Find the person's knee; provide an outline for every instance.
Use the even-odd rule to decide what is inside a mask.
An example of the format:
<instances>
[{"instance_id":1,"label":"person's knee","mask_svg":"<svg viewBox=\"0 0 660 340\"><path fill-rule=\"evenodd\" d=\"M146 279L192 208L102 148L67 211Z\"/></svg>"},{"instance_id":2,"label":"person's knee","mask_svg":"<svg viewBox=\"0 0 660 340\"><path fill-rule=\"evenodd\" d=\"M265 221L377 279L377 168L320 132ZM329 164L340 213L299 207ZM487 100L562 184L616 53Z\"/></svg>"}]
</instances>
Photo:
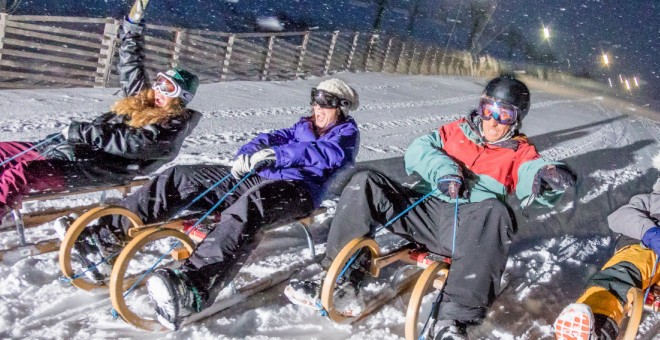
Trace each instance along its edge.
<instances>
[{"instance_id":1,"label":"person's knee","mask_svg":"<svg viewBox=\"0 0 660 340\"><path fill-rule=\"evenodd\" d=\"M366 186L376 184L382 182L382 177L379 173L372 170L362 170L355 173L352 178L349 184L348 189L357 190L364 190Z\"/></svg>"}]
</instances>

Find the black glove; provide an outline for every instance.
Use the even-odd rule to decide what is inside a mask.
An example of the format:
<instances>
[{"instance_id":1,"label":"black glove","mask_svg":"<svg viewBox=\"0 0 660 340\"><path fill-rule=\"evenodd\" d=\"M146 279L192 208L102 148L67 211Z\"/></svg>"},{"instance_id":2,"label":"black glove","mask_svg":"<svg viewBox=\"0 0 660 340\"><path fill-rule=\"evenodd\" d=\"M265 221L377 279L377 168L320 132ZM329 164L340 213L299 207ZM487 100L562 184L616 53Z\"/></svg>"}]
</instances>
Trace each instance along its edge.
<instances>
[{"instance_id":1,"label":"black glove","mask_svg":"<svg viewBox=\"0 0 660 340\"><path fill-rule=\"evenodd\" d=\"M456 175L446 175L439 179L437 183L437 189L450 198L455 199L459 196L463 198L467 199L469 195L466 185L463 185L464 180L462 176Z\"/></svg>"},{"instance_id":2,"label":"black glove","mask_svg":"<svg viewBox=\"0 0 660 340\"><path fill-rule=\"evenodd\" d=\"M574 187L576 182L576 175L569 169L565 166L561 165L547 165L540 169L535 176L532 188L532 193L539 198L546 190L559 190L564 191L571 187Z\"/></svg>"}]
</instances>

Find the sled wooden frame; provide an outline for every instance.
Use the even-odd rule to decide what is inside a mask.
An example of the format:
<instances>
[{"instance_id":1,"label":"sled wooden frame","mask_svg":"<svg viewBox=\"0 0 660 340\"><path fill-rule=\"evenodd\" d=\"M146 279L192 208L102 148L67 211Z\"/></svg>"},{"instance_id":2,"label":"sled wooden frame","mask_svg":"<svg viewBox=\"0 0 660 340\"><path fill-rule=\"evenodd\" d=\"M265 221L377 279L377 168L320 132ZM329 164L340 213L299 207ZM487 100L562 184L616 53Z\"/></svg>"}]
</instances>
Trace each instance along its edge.
<instances>
[{"instance_id":1,"label":"sled wooden frame","mask_svg":"<svg viewBox=\"0 0 660 340\"><path fill-rule=\"evenodd\" d=\"M10 232L15 229L19 237L19 244L10 247L6 249L0 250L0 262L6 259L17 259L57 251L60 247L61 243L59 239L53 239L45 240L34 243L27 243L25 235L25 229L36 227L46 223L51 222L60 217L73 213L81 214L86 211L97 206L97 204L62 208L50 208L38 211L27 213L22 213L23 204L29 202L40 202L60 199L65 197L97 192L101 192L101 202L103 202L108 191L113 190L118 190L124 198L129 194L134 187L140 186L148 181L145 179L139 179L124 184L111 186L87 187L65 192L57 192L35 193L24 196L21 203L12 208L13 222L15 225L1 228L0 232Z\"/></svg>"},{"instance_id":2,"label":"sled wooden frame","mask_svg":"<svg viewBox=\"0 0 660 340\"><path fill-rule=\"evenodd\" d=\"M442 261L433 261L426 258L428 252L421 251L413 244L409 244L381 256L380 248L374 239L367 237L360 237L353 240L343 247L332 263L324 280L321 292L321 304L327 315L334 323L348 323L356 321L370 313L371 310L366 309L358 316L346 316L334 310L334 298L333 294L337 283L337 279L343 270L345 265L356 252L363 248L367 248L371 255L371 265L369 269L369 274L374 277L378 277L382 268L397 261L401 261L425 269L416 281L408 306L406 317L406 339L417 339L417 322L419 315L419 308L426 293L431 287L442 290L446 281L451 260L445 257L441 257Z\"/></svg>"},{"instance_id":3,"label":"sled wooden frame","mask_svg":"<svg viewBox=\"0 0 660 340\"><path fill-rule=\"evenodd\" d=\"M123 295L123 291L134 284L136 277L125 278L126 271L131 260L137 252L150 242L167 237L174 237L181 241L183 246L172 251L171 256L178 261L188 258L195 248L195 242L201 242L202 238L191 237L185 234L185 223L189 219L182 219L162 223L144 224L136 214L122 207L116 206L99 206L88 211L79 217L69 228L60 248L60 268L65 277L71 279L71 285L87 291L109 288L112 305L122 318L131 324L143 329L152 331L165 330L157 321L141 318L129 309ZM92 283L87 281L82 277L75 278L71 258L71 251L75 242L83 231L92 221L107 215L120 215L128 218L132 225L127 232L130 239L113 264L109 285ZM318 208L310 215L293 222L273 224L263 231L266 231L294 223L303 229L312 258L317 258L313 240L309 227L314 221L314 217L326 212L326 208ZM257 287L257 289L266 289Z\"/></svg>"},{"instance_id":4,"label":"sled wooden frame","mask_svg":"<svg viewBox=\"0 0 660 340\"><path fill-rule=\"evenodd\" d=\"M162 238L173 237L181 241L183 247L175 248L170 255L178 261L188 258L195 248L195 243L192 238L185 234L182 222L177 225L175 221L167 225L149 229L148 225L138 225L134 223L134 227L140 234L129 242L122 251L114 263L109 285L110 298L114 309L127 322L141 329L152 331L170 331L156 320L143 318L131 311L126 303L123 291L135 283L134 279L125 280L125 274L129 264L135 254L143 248L148 243ZM318 208L310 215L292 222L276 223L265 228L264 232L278 228L286 225L297 224L303 229L311 254L311 259L316 260L316 254L312 237L309 227L314 221L314 217L325 212L327 208ZM251 289L254 293L269 288L265 284ZM242 292L237 292L232 280L231 286L235 293L242 294ZM201 238L194 241L200 242ZM147 281L142 279L141 283Z\"/></svg>"},{"instance_id":5,"label":"sled wooden frame","mask_svg":"<svg viewBox=\"0 0 660 340\"><path fill-rule=\"evenodd\" d=\"M624 307L624 316L628 316L628 321L627 326L622 338L624 340L635 340L641 320L642 315L644 310L654 313L660 312L651 305L645 304L644 297L644 292L640 289L632 286L627 293L627 303Z\"/></svg>"}]
</instances>

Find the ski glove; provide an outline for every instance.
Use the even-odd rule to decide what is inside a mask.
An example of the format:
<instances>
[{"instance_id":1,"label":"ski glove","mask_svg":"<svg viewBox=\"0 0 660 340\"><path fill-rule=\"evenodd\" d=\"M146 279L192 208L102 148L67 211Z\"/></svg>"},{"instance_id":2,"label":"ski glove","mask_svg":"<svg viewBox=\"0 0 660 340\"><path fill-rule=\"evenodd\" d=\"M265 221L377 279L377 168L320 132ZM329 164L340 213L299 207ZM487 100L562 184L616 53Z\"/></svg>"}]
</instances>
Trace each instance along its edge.
<instances>
[{"instance_id":1,"label":"ski glove","mask_svg":"<svg viewBox=\"0 0 660 340\"><path fill-rule=\"evenodd\" d=\"M250 171L254 171L257 172L266 168L269 168L274 166L276 162L276 155L274 150L270 148L267 148L254 153L250 158L249 167L250 165Z\"/></svg>"},{"instance_id":2,"label":"ski glove","mask_svg":"<svg viewBox=\"0 0 660 340\"><path fill-rule=\"evenodd\" d=\"M240 154L235 160L232 166L231 171L232 176L237 179L241 179L244 175L250 171L249 163L250 155L246 154Z\"/></svg>"},{"instance_id":3,"label":"ski glove","mask_svg":"<svg viewBox=\"0 0 660 340\"><path fill-rule=\"evenodd\" d=\"M652 250L658 255L660 255L660 227L655 226L649 229L645 232L643 236L641 241L643 245Z\"/></svg>"},{"instance_id":4,"label":"ski glove","mask_svg":"<svg viewBox=\"0 0 660 340\"><path fill-rule=\"evenodd\" d=\"M256 152L251 155L243 154L238 156L234 162L231 171L232 176L237 179L240 179L252 170L256 172L274 166L276 161L275 151L269 148L268 148Z\"/></svg>"},{"instance_id":5,"label":"ski glove","mask_svg":"<svg viewBox=\"0 0 660 340\"><path fill-rule=\"evenodd\" d=\"M460 196L465 199L467 199L469 195L467 188L463 183L464 180L462 176L456 175L447 175L442 177L438 180L437 185L438 190L444 194L452 199L455 199Z\"/></svg>"},{"instance_id":6,"label":"ski glove","mask_svg":"<svg viewBox=\"0 0 660 340\"><path fill-rule=\"evenodd\" d=\"M539 170L535 176L532 188L532 193L539 198L546 190L560 190L564 191L571 187L575 186L576 180L576 175L569 169L565 166L561 165L546 165Z\"/></svg>"}]
</instances>

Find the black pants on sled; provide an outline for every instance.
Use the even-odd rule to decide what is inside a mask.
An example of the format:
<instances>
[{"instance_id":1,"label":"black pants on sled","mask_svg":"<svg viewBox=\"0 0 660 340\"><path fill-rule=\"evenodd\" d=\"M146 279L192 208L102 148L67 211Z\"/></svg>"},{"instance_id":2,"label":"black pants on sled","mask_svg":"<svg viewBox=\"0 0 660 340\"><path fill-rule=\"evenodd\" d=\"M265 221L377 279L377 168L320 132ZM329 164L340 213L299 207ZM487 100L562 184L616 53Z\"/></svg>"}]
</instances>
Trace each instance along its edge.
<instances>
[{"instance_id":1,"label":"black pants on sled","mask_svg":"<svg viewBox=\"0 0 660 340\"><path fill-rule=\"evenodd\" d=\"M440 309L440 319L468 322L480 322L484 317L487 310L500 290L500 280L505 268L513 232L511 216L506 206L496 199L460 205L458 211L458 225L456 239L456 247L452 256L452 245L455 204L442 201L434 197L429 197L387 228L412 242L425 245L432 252L453 258ZM382 174L372 171L357 172L343 191L329 232L326 256L333 260L345 245L355 238L363 236L373 236L378 227L385 224L420 198L420 194L398 184Z\"/></svg>"},{"instance_id":2,"label":"black pants on sled","mask_svg":"<svg viewBox=\"0 0 660 340\"><path fill-rule=\"evenodd\" d=\"M302 181L265 179L257 175L253 175L237 187L233 193L228 196L216 211L221 212L221 221L215 224L210 232L180 269L187 275L206 301L210 304L218 292L230 282L259 241L262 228L275 223L288 223L310 215L314 209L313 202L306 185ZM188 165L174 167L167 170L122 201L121 205L137 214L145 224L168 220L198 196L228 174L231 168L215 165ZM240 181L230 177L195 203L189 210L206 212ZM108 217L105 223L112 221L113 226L122 228L125 232L130 226L128 220L116 217Z\"/></svg>"}]
</instances>

